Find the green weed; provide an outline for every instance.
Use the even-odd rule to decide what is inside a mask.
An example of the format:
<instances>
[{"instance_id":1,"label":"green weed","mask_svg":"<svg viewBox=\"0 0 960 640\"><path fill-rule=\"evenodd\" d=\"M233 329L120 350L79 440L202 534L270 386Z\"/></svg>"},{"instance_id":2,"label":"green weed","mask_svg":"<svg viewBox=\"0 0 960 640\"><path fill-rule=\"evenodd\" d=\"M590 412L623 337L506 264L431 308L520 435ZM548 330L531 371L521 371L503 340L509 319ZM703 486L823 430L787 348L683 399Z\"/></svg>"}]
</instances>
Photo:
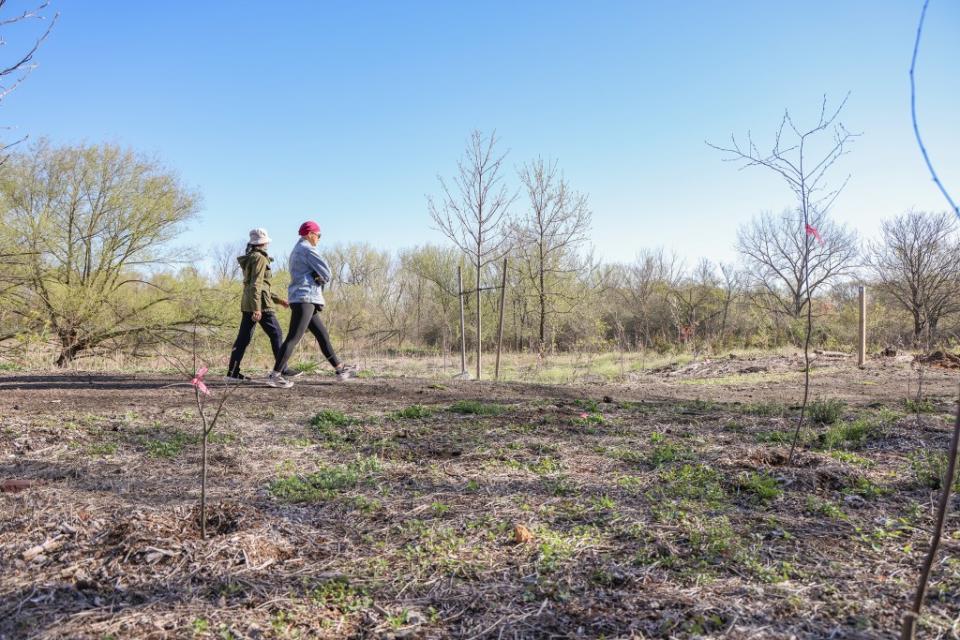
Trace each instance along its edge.
<instances>
[{"instance_id":1,"label":"green weed","mask_svg":"<svg viewBox=\"0 0 960 640\"><path fill-rule=\"evenodd\" d=\"M929 399L923 398L921 399L905 399L904 402L905 411L908 413L936 413L937 409L933 402Z\"/></svg>"},{"instance_id":2,"label":"green weed","mask_svg":"<svg viewBox=\"0 0 960 640\"><path fill-rule=\"evenodd\" d=\"M883 427L873 418L866 416L862 416L850 422L835 422L827 431L820 435L820 441L823 447L828 449L845 448L860 448L870 440L882 435Z\"/></svg>"},{"instance_id":3,"label":"green weed","mask_svg":"<svg viewBox=\"0 0 960 640\"><path fill-rule=\"evenodd\" d=\"M660 484L653 490L668 498L701 500L716 504L724 500L726 496L720 482L720 473L704 465L698 464L685 464L679 467L672 467L660 471L659 476Z\"/></svg>"},{"instance_id":4,"label":"green weed","mask_svg":"<svg viewBox=\"0 0 960 640\"><path fill-rule=\"evenodd\" d=\"M462 400L453 404L449 409L452 412L461 414L490 416L502 414L507 410L505 406L497 404L485 403L474 400Z\"/></svg>"},{"instance_id":5,"label":"green weed","mask_svg":"<svg viewBox=\"0 0 960 640\"><path fill-rule=\"evenodd\" d=\"M837 422L841 417L846 407L846 403L837 399L816 399L809 405L807 410L810 422L815 424L828 425Z\"/></svg>"},{"instance_id":6,"label":"green weed","mask_svg":"<svg viewBox=\"0 0 960 640\"><path fill-rule=\"evenodd\" d=\"M358 458L352 463L327 467L306 475L289 475L273 481L268 490L276 498L284 502L298 503L330 500L337 492L356 487L364 478L383 469L377 457Z\"/></svg>"},{"instance_id":7,"label":"green weed","mask_svg":"<svg viewBox=\"0 0 960 640\"><path fill-rule=\"evenodd\" d=\"M415 404L397 411L393 414L395 418L402 419L421 419L429 417L433 414L433 410L422 405Z\"/></svg>"},{"instance_id":8,"label":"green weed","mask_svg":"<svg viewBox=\"0 0 960 640\"><path fill-rule=\"evenodd\" d=\"M936 490L942 489L943 480L946 476L948 461L948 455L942 451L924 449L913 452L909 456L910 466L913 477L916 483L921 486ZM960 492L960 473L955 474L953 489Z\"/></svg>"},{"instance_id":9,"label":"green weed","mask_svg":"<svg viewBox=\"0 0 960 640\"><path fill-rule=\"evenodd\" d=\"M741 474L737 479L737 485L740 490L751 495L754 499L763 504L768 504L782 495L782 491L776 479L764 473L750 472L751 473Z\"/></svg>"}]
</instances>

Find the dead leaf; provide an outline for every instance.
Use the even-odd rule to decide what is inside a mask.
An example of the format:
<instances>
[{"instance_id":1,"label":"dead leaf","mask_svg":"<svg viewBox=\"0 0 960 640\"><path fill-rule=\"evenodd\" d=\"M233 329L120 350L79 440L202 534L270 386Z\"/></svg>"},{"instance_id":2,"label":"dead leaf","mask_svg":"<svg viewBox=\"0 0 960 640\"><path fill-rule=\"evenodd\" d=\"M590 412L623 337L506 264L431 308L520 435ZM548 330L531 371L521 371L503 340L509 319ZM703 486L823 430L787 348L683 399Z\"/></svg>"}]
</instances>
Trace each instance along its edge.
<instances>
[{"instance_id":1,"label":"dead leaf","mask_svg":"<svg viewBox=\"0 0 960 640\"><path fill-rule=\"evenodd\" d=\"M514 541L518 544L530 543L534 541L534 535L524 524L516 524L514 528Z\"/></svg>"}]
</instances>

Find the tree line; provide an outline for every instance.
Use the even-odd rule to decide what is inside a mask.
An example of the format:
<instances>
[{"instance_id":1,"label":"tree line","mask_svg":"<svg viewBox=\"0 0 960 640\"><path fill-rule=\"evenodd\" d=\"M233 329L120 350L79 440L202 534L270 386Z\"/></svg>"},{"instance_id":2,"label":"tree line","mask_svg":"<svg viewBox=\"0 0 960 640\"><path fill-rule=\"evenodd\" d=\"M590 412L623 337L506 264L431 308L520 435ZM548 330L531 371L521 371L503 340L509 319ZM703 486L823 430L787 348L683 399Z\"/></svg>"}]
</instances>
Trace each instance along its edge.
<instances>
[{"instance_id":1,"label":"tree line","mask_svg":"<svg viewBox=\"0 0 960 640\"><path fill-rule=\"evenodd\" d=\"M389 251L361 243L341 243L323 247L334 274L328 289L327 325L345 349L427 353L455 352L459 344L458 266L462 268L468 324L465 338L475 360L496 337L500 298L495 290L506 276L504 348L544 355L566 351L637 350L715 352L738 347L769 348L801 344L807 307L817 319L812 343L823 348L843 348L856 342L857 284L869 287L871 343L876 347L956 343L960 327L960 237L954 217L945 212L906 211L883 220L878 241L862 242L856 233L819 208L760 213L739 228L736 239L738 263L717 263L651 247L638 247L635 260L617 263L596 258L590 245L591 212L588 195L575 190L555 159L534 158L509 175L495 136L474 132L452 179L441 178L423 221L438 228L450 242ZM161 344L189 332L219 330L228 336L238 321L237 303L241 286L236 260L243 246L221 245L202 252L176 250L173 243L200 208L200 196L155 158L113 145L55 146L43 141L10 154L0 172L0 356L15 359L40 349L60 366L89 355L118 353L149 357ZM283 256L278 254L277 285L285 286ZM821 241L809 242L808 224L816 228Z\"/></svg>"}]
</instances>

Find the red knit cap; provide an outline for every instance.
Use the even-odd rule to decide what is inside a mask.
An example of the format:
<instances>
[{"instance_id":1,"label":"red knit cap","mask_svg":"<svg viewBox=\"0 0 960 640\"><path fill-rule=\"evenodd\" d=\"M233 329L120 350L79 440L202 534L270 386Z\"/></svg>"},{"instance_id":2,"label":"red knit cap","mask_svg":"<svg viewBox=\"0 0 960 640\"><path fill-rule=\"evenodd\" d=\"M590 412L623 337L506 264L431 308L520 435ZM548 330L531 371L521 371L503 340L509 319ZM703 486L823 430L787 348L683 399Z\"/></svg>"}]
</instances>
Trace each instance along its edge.
<instances>
[{"instance_id":1,"label":"red knit cap","mask_svg":"<svg viewBox=\"0 0 960 640\"><path fill-rule=\"evenodd\" d=\"M318 223L314 221L306 221L300 226L299 230L299 234L301 237L305 236L310 233L320 233L320 228Z\"/></svg>"}]
</instances>

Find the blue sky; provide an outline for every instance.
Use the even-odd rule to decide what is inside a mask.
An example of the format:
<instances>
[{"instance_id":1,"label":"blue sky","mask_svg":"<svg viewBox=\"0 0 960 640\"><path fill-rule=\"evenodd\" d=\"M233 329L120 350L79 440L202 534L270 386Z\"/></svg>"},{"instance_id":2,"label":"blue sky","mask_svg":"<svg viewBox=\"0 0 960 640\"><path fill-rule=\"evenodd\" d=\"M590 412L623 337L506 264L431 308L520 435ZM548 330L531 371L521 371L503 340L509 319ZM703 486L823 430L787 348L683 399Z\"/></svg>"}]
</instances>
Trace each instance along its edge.
<instances>
[{"instance_id":1,"label":"blue sky","mask_svg":"<svg viewBox=\"0 0 960 640\"><path fill-rule=\"evenodd\" d=\"M769 141L786 106L802 124L816 118L823 93L835 102L850 92L843 122L863 135L833 173L837 182L852 177L833 214L870 237L881 220L911 208L947 208L926 173L911 133L907 73L921 1L873 0L782 2L415 2L173 2L159 3L59 0L60 22L37 58L40 67L0 108L0 122L15 128L11 135L46 136L59 143L114 141L158 156L204 195L203 211L183 239L196 247L243 239L250 226L267 226L279 248L292 243L301 220L315 217L324 228L324 241L364 241L387 249L444 240L431 226L424 196L438 193L437 174L452 175L471 129L497 130L511 170L537 154L556 158L573 187L589 194L594 216L593 240L598 257L629 261L641 247L666 246L689 258L732 259L736 227L763 210L780 210L792 201L779 179L759 170L737 171L703 141L723 142L750 129L757 140ZM932 0L918 70L921 127L943 181L960 193L960 2Z\"/></svg>"}]
</instances>

